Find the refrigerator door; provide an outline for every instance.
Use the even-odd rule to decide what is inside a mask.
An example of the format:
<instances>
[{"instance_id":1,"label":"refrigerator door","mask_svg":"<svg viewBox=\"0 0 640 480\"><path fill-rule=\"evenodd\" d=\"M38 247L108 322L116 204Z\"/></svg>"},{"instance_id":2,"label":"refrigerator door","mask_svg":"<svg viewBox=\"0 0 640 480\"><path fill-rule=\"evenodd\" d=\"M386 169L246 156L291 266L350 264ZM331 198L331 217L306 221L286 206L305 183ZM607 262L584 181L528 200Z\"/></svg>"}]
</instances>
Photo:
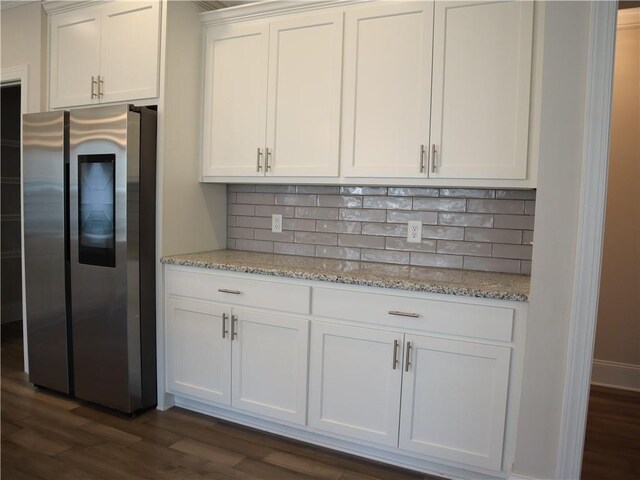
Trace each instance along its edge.
<instances>
[{"instance_id":1,"label":"refrigerator door","mask_svg":"<svg viewBox=\"0 0 640 480\"><path fill-rule=\"evenodd\" d=\"M68 167L68 125L69 117L67 112L46 112L48 113L24 114L23 119L23 148L24 208L25 290L29 369L29 379L31 383L66 393L72 393L72 377L70 368L68 333L70 327L69 316L69 300L67 291L68 245L66 239L67 223L66 212L65 173Z\"/></svg>"},{"instance_id":2,"label":"refrigerator door","mask_svg":"<svg viewBox=\"0 0 640 480\"><path fill-rule=\"evenodd\" d=\"M139 113L130 111L127 104L70 111L70 241L71 291L73 318L73 354L76 397L129 413L142 407L140 343L139 213Z\"/></svg>"}]
</instances>

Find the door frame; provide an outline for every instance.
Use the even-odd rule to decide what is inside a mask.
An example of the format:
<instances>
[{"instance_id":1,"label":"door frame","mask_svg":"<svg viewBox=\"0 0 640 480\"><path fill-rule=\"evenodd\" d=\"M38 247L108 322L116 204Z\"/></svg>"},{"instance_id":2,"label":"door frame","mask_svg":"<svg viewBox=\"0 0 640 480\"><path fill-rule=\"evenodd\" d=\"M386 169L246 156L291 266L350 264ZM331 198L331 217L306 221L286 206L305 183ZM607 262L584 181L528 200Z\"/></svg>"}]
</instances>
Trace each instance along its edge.
<instances>
[{"instance_id":1,"label":"door frame","mask_svg":"<svg viewBox=\"0 0 640 480\"><path fill-rule=\"evenodd\" d=\"M27 328L26 319L26 295L25 272L24 239L24 218L23 173L23 144L22 139L23 135L22 124L20 120L20 190L21 224L20 228L21 236L21 266L22 276L21 280L22 300L23 341L24 363L24 372L29 373L28 362ZM29 64L0 69L0 86L20 85L21 89L20 114L20 119L23 114L28 112L28 84Z\"/></svg>"},{"instance_id":2,"label":"door frame","mask_svg":"<svg viewBox=\"0 0 640 480\"><path fill-rule=\"evenodd\" d=\"M576 256L567 358L555 479L578 479L581 473L595 338L602 257L607 186L613 74L618 2L593 2L591 12L583 150L583 159Z\"/></svg>"}]
</instances>

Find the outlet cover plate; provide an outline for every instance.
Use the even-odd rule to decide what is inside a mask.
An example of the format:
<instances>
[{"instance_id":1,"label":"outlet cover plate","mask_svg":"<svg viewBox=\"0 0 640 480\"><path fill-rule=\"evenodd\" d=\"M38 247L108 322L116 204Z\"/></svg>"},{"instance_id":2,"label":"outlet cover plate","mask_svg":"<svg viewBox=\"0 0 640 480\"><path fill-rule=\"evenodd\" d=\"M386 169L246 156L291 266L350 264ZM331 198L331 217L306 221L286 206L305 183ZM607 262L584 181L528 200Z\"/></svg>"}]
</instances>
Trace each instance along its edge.
<instances>
[{"instance_id":1,"label":"outlet cover plate","mask_svg":"<svg viewBox=\"0 0 640 480\"><path fill-rule=\"evenodd\" d=\"M421 243L422 239L422 221L408 221L407 242L412 243Z\"/></svg>"},{"instance_id":2,"label":"outlet cover plate","mask_svg":"<svg viewBox=\"0 0 640 480\"><path fill-rule=\"evenodd\" d=\"M273 214L272 217L272 232L279 233L283 232L282 231L282 215L280 214Z\"/></svg>"}]
</instances>

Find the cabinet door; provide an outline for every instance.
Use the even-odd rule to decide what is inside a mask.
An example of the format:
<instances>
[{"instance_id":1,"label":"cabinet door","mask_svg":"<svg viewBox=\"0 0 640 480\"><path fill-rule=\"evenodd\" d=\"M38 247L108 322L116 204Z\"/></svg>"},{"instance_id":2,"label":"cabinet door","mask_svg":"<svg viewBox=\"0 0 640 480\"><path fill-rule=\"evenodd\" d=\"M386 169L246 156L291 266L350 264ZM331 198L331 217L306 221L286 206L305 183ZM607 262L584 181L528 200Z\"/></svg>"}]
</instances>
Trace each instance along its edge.
<instances>
[{"instance_id":1,"label":"cabinet door","mask_svg":"<svg viewBox=\"0 0 640 480\"><path fill-rule=\"evenodd\" d=\"M92 85L92 75L96 81L100 71L100 35L101 23L100 8L87 8L81 10L52 15L50 22L50 108L58 108L89 104L98 102L97 96L93 96L92 92L97 93L97 85Z\"/></svg>"},{"instance_id":2,"label":"cabinet door","mask_svg":"<svg viewBox=\"0 0 640 480\"><path fill-rule=\"evenodd\" d=\"M460 463L497 470L501 468L511 348L411 335L406 335L405 349L409 351L409 368L404 374L402 390L402 400L399 445L401 449Z\"/></svg>"},{"instance_id":3,"label":"cabinet door","mask_svg":"<svg viewBox=\"0 0 640 480\"><path fill-rule=\"evenodd\" d=\"M527 174L527 158L533 23L533 2L507 1L503 2L438 2L435 11L431 142L436 148L436 169L429 176L441 178L525 179Z\"/></svg>"},{"instance_id":4,"label":"cabinet door","mask_svg":"<svg viewBox=\"0 0 640 480\"><path fill-rule=\"evenodd\" d=\"M308 349L308 320L247 310L234 309L233 314L235 335L232 344L232 406L259 414L302 425L306 424Z\"/></svg>"},{"instance_id":5,"label":"cabinet door","mask_svg":"<svg viewBox=\"0 0 640 480\"><path fill-rule=\"evenodd\" d=\"M343 13L338 13L306 16L272 22L270 28L269 81L267 143L270 153L267 174L278 176L338 176L341 80L342 76L342 47Z\"/></svg>"},{"instance_id":6,"label":"cabinet door","mask_svg":"<svg viewBox=\"0 0 640 480\"><path fill-rule=\"evenodd\" d=\"M211 303L180 299L170 298L167 300L166 319L166 364L167 388L170 393L183 394L200 399L229 405L231 397L231 344L229 330L228 310L223 306Z\"/></svg>"},{"instance_id":7,"label":"cabinet door","mask_svg":"<svg viewBox=\"0 0 640 480\"><path fill-rule=\"evenodd\" d=\"M206 37L203 142L203 176L263 176L265 160L258 155L258 149L264 152L266 129L267 76L268 58L268 24L250 25L232 24L208 28Z\"/></svg>"},{"instance_id":8,"label":"cabinet door","mask_svg":"<svg viewBox=\"0 0 640 480\"><path fill-rule=\"evenodd\" d=\"M118 102L128 100L158 97L160 25L160 5L158 1L132 1L130 2L114 2L104 7L102 21L100 68L101 82L100 89L102 102Z\"/></svg>"},{"instance_id":9,"label":"cabinet door","mask_svg":"<svg viewBox=\"0 0 640 480\"><path fill-rule=\"evenodd\" d=\"M402 343L402 334L385 331L320 322L314 322L312 327L309 396L309 425L317 429L388 446L397 446L402 372L400 365L394 361L394 354L401 355L400 348L393 349L396 341L399 347Z\"/></svg>"},{"instance_id":10,"label":"cabinet door","mask_svg":"<svg viewBox=\"0 0 640 480\"><path fill-rule=\"evenodd\" d=\"M430 105L433 2L390 2L365 8L358 7L347 11L345 18L345 56L341 164L343 176L382 177L413 177L425 175L422 163L421 146L428 143Z\"/></svg>"}]
</instances>

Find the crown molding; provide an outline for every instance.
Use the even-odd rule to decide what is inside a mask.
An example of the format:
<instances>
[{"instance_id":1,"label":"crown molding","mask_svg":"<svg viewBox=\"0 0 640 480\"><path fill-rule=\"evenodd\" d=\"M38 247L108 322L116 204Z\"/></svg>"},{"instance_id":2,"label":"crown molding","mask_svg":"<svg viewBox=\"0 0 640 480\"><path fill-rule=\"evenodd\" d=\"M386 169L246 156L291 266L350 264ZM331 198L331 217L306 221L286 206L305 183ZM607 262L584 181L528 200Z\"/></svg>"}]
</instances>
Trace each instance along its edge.
<instances>
[{"instance_id":1,"label":"crown molding","mask_svg":"<svg viewBox=\"0 0 640 480\"><path fill-rule=\"evenodd\" d=\"M365 3L372 0L334 0L312 1L302 2L298 0L267 0L201 13L201 19L204 25L208 26L217 24L259 19L276 15L318 10L327 8L343 6L358 3Z\"/></svg>"},{"instance_id":2,"label":"crown molding","mask_svg":"<svg viewBox=\"0 0 640 480\"><path fill-rule=\"evenodd\" d=\"M3 0L0 3L0 10L3 11L15 8L24 6L35 3L39 3L41 0Z\"/></svg>"},{"instance_id":3,"label":"crown molding","mask_svg":"<svg viewBox=\"0 0 640 480\"><path fill-rule=\"evenodd\" d=\"M90 6L99 5L107 2L107 0L80 0L76 1L62 0L42 0L42 7L48 15L81 9Z\"/></svg>"}]
</instances>

